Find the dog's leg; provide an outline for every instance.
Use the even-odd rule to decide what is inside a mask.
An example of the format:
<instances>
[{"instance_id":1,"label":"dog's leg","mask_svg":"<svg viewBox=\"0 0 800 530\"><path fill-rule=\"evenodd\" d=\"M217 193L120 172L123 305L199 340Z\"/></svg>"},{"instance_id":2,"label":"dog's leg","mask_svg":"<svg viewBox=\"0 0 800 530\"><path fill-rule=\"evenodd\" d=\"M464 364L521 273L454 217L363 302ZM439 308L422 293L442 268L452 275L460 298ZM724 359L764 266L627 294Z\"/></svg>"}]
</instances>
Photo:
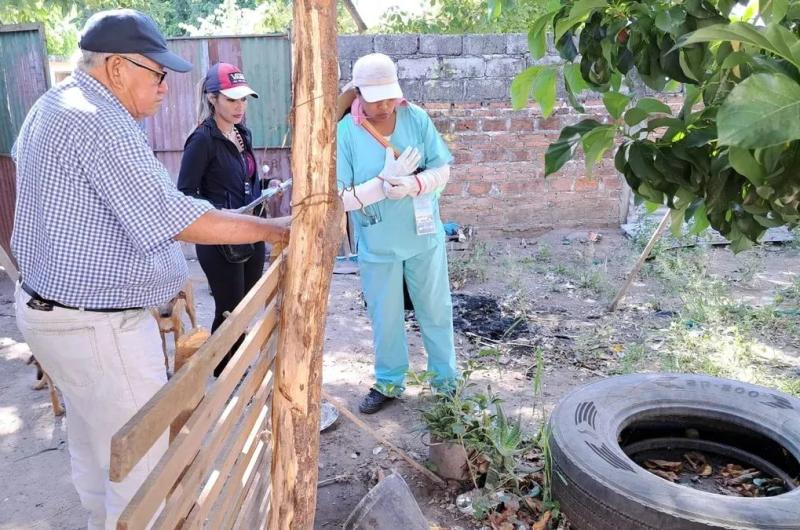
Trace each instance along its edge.
<instances>
[{"instance_id":1,"label":"dog's leg","mask_svg":"<svg viewBox=\"0 0 800 530\"><path fill-rule=\"evenodd\" d=\"M29 365L33 363L36 368L36 378L37 382L31 388L35 390L40 390L44 388L47 383L44 378L45 374L39 363L35 358L35 356L31 355L25 364Z\"/></svg>"},{"instance_id":2,"label":"dog's leg","mask_svg":"<svg viewBox=\"0 0 800 530\"><path fill-rule=\"evenodd\" d=\"M167 374L169 374L169 363L167 351L166 340L166 333L161 329L159 330L162 344L162 351L163 351L165 367Z\"/></svg>"},{"instance_id":3,"label":"dog's leg","mask_svg":"<svg viewBox=\"0 0 800 530\"><path fill-rule=\"evenodd\" d=\"M45 374L43 378L49 388L50 397L53 410L54 414L56 417L64 415L65 411L61 404L58 394L54 385L49 375Z\"/></svg>"},{"instance_id":4,"label":"dog's leg","mask_svg":"<svg viewBox=\"0 0 800 530\"><path fill-rule=\"evenodd\" d=\"M195 305L193 293L193 287L191 281L186 283L185 289L186 311L189 317L192 328L196 328L197 326L196 310Z\"/></svg>"}]
</instances>

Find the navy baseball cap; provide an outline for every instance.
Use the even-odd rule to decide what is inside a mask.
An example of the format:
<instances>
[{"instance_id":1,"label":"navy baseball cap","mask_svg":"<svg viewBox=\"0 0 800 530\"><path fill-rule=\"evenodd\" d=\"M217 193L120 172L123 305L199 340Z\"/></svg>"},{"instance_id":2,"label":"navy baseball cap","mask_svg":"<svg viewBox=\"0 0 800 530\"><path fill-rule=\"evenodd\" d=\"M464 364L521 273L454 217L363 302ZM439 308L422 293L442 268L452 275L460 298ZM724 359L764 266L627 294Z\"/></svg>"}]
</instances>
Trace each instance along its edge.
<instances>
[{"instance_id":1,"label":"navy baseball cap","mask_svg":"<svg viewBox=\"0 0 800 530\"><path fill-rule=\"evenodd\" d=\"M168 50L165 39L152 18L145 14L131 9L117 9L98 12L89 18L84 26L78 45L80 49L89 51L107 53L133 53L140 54L154 61L163 67L178 72L189 72L193 65Z\"/></svg>"}]
</instances>

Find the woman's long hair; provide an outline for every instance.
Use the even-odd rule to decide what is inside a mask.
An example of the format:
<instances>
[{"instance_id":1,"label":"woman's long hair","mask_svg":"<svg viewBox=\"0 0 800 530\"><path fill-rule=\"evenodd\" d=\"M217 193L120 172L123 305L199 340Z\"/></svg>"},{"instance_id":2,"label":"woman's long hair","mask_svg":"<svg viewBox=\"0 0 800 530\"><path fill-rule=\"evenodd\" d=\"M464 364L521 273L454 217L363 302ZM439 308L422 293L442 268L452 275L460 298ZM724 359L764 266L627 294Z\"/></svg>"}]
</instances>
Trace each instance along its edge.
<instances>
[{"instance_id":1,"label":"woman's long hair","mask_svg":"<svg viewBox=\"0 0 800 530\"><path fill-rule=\"evenodd\" d=\"M214 115L214 106L209 100L208 95L205 91L205 77L202 78L197 85L196 91L198 94L197 121L198 125L202 124L207 118ZM220 94L218 92L211 94L216 97Z\"/></svg>"}]
</instances>

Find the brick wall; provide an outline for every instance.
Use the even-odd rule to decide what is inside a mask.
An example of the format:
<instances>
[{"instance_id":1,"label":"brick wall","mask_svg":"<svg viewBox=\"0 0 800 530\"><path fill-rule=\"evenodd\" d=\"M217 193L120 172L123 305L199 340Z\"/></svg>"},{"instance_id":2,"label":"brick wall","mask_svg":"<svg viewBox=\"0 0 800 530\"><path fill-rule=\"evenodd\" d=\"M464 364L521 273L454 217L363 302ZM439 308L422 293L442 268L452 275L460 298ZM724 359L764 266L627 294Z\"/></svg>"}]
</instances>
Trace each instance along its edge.
<instances>
[{"instance_id":1,"label":"brick wall","mask_svg":"<svg viewBox=\"0 0 800 530\"><path fill-rule=\"evenodd\" d=\"M442 220L474 225L482 236L527 235L553 228L618 225L626 214L628 195L624 190L624 180L614 169L612 160L604 160L588 178L581 158L571 162L555 175L544 179L544 154L550 142L556 139L562 127L588 117L604 121L606 114L600 101L585 101L586 116L577 113L560 100L554 114L545 120L536 104L518 112L511 109L509 91L514 75L534 64L557 64L562 62L552 49L541 60L533 61L529 54L525 34L506 35L376 35L339 37L339 56L343 84L349 80L353 62L362 55L374 52L386 53L396 61L401 85L407 98L427 109L455 157L450 180L441 200Z\"/></svg>"}]
</instances>

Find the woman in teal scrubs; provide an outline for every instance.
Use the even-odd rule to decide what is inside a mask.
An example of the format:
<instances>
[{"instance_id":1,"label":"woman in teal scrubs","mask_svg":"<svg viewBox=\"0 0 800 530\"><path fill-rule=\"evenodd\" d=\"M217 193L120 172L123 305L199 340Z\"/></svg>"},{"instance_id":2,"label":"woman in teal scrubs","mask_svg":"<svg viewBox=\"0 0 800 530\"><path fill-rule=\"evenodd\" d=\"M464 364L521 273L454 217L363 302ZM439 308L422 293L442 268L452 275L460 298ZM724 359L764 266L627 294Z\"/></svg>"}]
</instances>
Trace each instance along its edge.
<instances>
[{"instance_id":1,"label":"woman in teal scrubs","mask_svg":"<svg viewBox=\"0 0 800 530\"><path fill-rule=\"evenodd\" d=\"M405 279L428 356L428 370L433 373L433 387L441 391L451 389L457 376L453 335L452 304L448 274L444 230L439 215L438 198L448 179L452 156L428 115L419 107L405 101L397 79L396 67L390 58L382 54L370 54L359 59L353 66L353 85L358 92L350 113L339 122L337 132L337 179L343 201L357 232L360 275L369 315L372 320L376 383L360 405L361 413L374 413L402 393L409 364L404 322L403 283Z\"/></svg>"}]
</instances>

